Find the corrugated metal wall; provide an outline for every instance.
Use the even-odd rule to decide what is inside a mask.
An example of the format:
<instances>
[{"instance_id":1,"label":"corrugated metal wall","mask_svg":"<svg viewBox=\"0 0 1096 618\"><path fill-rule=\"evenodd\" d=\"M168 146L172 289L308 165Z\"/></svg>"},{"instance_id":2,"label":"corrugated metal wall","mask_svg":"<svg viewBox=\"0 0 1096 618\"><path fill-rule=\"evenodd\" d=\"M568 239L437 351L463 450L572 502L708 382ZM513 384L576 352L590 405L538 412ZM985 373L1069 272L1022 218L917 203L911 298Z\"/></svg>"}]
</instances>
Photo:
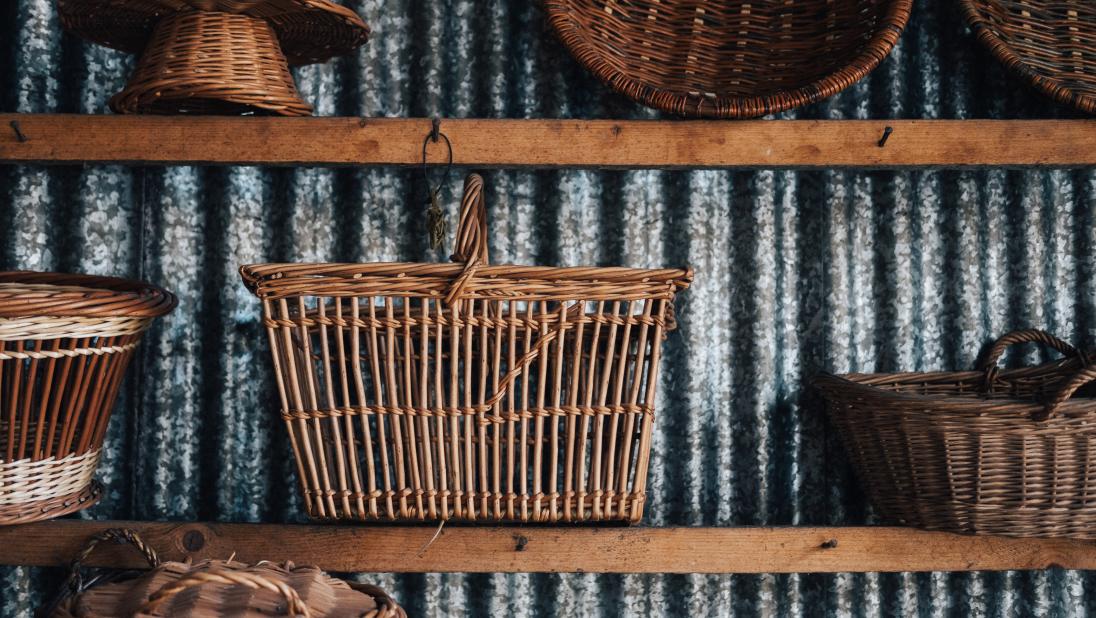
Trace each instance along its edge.
<instances>
[{"instance_id":1,"label":"corrugated metal wall","mask_svg":"<svg viewBox=\"0 0 1096 618\"><path fill-rule=\"evenodd\" d=\"M969 367L983 343L1015 326L1041 327L1089 345L1096 334L1096 172L834 172L757 171L493 172L487 175L494 261L551 264L694 265L698 276L679 313L682 328L668 340L653 456L648 521L651 525L856 524L873 520L805 379L818 370L906 370ZM109 495L83 517L276 521L299 518L288 447L281 431L257 305L237 280L237 264L277 260L429 260L443 257L427 249L420 179L415 171L91 166L0 168L0 268L72 270L146 278L178 293L181 307L150 334L116 408L101 474ZM1030 573L758 576L460 575L370 576L396 594L416 616L483 615L1085 615L1096 596L1093 575L1054 570ZM322 115L483 117L653 117L599 85L550 36L538 3L515 0L384 2L350 1L375 29L375 37L355 56L298 71L300 89ZM1069 114L1029 92L974 45L952 2L920 1L900 45L872 76L831 101L784 116L806 118L910 118L1044 117ZM61 34L52 0L12 0L0 6L0 109L7 111L104 113L108 96L122 87L133 59ZM56 584L57 572L15 567L2 571L3 616L25 616ZM454 213L460 173L456 173L447 202Z\"/></svg>"}]
</instances>

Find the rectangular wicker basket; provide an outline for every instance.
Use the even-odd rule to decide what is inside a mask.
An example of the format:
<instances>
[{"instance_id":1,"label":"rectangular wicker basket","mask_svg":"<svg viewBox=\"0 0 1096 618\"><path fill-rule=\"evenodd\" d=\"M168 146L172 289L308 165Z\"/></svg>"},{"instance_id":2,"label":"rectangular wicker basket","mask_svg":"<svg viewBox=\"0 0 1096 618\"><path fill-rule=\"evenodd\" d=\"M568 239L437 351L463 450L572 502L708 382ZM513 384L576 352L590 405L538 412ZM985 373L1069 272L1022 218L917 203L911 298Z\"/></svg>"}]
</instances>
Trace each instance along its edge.
<instances>
[{"instance_id":1,"label":"rectangular wicker basket","mask_svg":"<svg viewBox=\"0 0 1096 618\"><path fill-rule=\"evenodd\" d=\"M663 338L673 326L673 298L691 282L692 272L684 269L568 268L488 265L482 179L472 174L465 185L454 264L394 263L360 264L274 264L245 266L240 270L248 287L262 300L282 406L309 515L323 519L529 521L640 520L644 504L658 368Z\"/></svg>"}]
</instances>

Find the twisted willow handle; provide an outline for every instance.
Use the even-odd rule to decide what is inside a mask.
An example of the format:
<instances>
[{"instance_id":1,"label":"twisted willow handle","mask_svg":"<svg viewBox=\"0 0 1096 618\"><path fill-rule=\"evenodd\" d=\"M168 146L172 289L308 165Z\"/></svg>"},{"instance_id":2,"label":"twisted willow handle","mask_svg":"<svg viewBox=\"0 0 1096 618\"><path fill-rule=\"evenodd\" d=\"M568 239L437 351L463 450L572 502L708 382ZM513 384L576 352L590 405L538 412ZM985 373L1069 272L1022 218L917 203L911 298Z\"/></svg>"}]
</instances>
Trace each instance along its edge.
<instances>
[{"instance_id":1,"label":"twisted willow handle","mask_svg":"<svg viewBox=\"0 0 1096 618\"><path fill-rule=\"evenodd\" d=\"M1044 331L1036 329L1025 329L1011 332L999 338L990 348L981 366L981 371L988 372L995 370L998 362L1008 347L1021 343L1040 343L1055 349L1067 357L1080 357L1081 355L1074 347L1060 339Z\"/></svg>"},{"instance_id":2,"label":"twisted willow handle","mask_svg":"<svg viewBox=\"0 0 1096 618\"><path fill-rule=\"evenodd\" d=\"M447 305L452 306L464 292L479 266L488 264L488 254L486 212L483 194L483 178L477 174L471 174L466 178L461 204L459 221L454 250L451 260L455 262L463 262L465 267L461 274L452 283L445 299Z\"/></svg>"},{"instance_id":3,"label":"twisted willow handle","mask_svg":"<svg viewBox=\"0 0 1096 618\"><path fill-rule=\"evenodd\" d=\"M998 361L1008 347L1021 343L1040 343L1055 349L1067 357L1076 358L1080 361L1082 367L1079 372L1064 383L1046 403L1044 409L1034 415L1033 420L1044 421L1054 416L1062 404L1071 398L1074 392L1089 382L1096 378L1096 369L1085 352L1044 331L1036 329L1016 330L1001 337L992 345L981 368L985 375L985 387L987 391L991 388L999 370Z\"/></svg>"},{"instance_id":4,"label":"twisted willow handle","mask_svg":"<svg viewBox=\"0 0 1096 618\"><path fill-rule=\"evenodd\" d=\"M302 618L311 618L310 611L301 599L297 591L284 582L272 580L256 574L240 571L218 570L191 573L162 588L151 596L139 613L152 613L162 604L182 591L208 583L243 585L254 590L265 589L282 595L286 601L286 615Z\"/></svg>"}]
</instances>

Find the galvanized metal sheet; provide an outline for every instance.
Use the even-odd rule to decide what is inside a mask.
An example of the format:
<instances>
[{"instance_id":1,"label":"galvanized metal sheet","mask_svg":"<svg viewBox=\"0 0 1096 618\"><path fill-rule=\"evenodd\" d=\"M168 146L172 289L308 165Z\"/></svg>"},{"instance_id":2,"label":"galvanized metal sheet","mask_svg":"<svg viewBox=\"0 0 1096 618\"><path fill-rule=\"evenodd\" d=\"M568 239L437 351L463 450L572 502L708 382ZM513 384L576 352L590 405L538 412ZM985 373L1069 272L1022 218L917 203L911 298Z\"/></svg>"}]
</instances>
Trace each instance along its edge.
<instances>
[{"instance_id":1,"label":"galvanized metal sheet","mask_svg":"<svg viewBox=\"0 0 1096 618\"><path fill-rule=\"evenodd\" d=\"M492 172L487 175L493 258L496 262L649 266L692 264L698 273L678 312L681 327L667 343L650 477L650 525L856 524L875 521L805 379L819 370L913 370L969 367L983 343L1013 327L1043 327L1079 343L1092 344L1096 333L1096 171L854 172L762 171ZM300 518L290 453L275 412L275 395L256 303L238 281L237 264L275 260L437 260L444 254L427 249L421 179L415 171L229 168L98 168L0 168L0 268L72 270L146 278L178 293L181 307L151 331L115 410L101 473L108 496L82 517L294 521ZM1082 572L693 576L579 575L369 575L420 616L479 615L922 615L1087 615L1096 579ZM595 82L550 36L538 3L500 0L392 3L372 0L349 3L374 27L374 39L354 56L296 71L301 92L325 115L483 117L655 117ZM973 41L952 3L920 2L900 45L872 75L837 97L784 118L922 118L1039 117L1070 115L1008 77ZM51 0L15 0L0 8L0 107L3 111L103 113L133 64L132 58L62 35ZM0 580L0 613L26 617L58 585L57 571L8 567ZM456 210L459 169L448 187L450 217Z\"/></svg>"}]
</instances>

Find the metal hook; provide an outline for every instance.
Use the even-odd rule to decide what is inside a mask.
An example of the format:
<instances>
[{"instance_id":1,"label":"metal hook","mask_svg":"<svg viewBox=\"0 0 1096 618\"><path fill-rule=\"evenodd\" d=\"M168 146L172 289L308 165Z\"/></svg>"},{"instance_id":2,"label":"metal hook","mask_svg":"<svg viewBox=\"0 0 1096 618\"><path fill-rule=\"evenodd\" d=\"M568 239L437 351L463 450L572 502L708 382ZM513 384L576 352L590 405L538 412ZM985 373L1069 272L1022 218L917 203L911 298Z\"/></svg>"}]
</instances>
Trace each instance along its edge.
<instances>
[{"instance_id":1,"label":"metal hook","mask_svg":"<svg viewBox=\"0 0 1096 618\"><path fill-rule=\"evenodd\" d=\"M880 148L884 147L890 136L893 132L893 128L890 126L886 126L882 135L877 144Z\"/></svg>"},{"instance_id":2,"label":"metal hook","mask_svg":"<svg viewBox=\"0 0 1096 618\"><path fill-rule=\"evenodd\" d=\"M432 120L432 127L430 135L430 140L437 144L440 134L440 123L441 125L440 117L436 116Z\"/></svg>"},{"instance_id":3,"label":"metal hook","mask_svg":"<svg viewBox=\"0 0 1096 618\"><path fill-rule=\"evenodd\" d=\"M23 143L27 141L26 135L22 132L19 121L15 120L11 120L9 123L15 134L18 142Z\"/></svg>"},{"instance_id":4,"label":"metal hook","mask_svg":"<svg viewBox=\"0 0 1096 618\"><path fill-rule=\"evenodd\" d=\"M440 193L442 188L448 181L453 163L453 150L452 145L448 137L440 131L441 118L433 117L431 130L424 139L422 147L422 173L427 187L429 208L427 212L432 248L437 249L441 247L448 232L448 224L443 210L440 206ZM441 181L436 187L431 187L427 151L428 145L432 142L436 143L443 139L448 155Z\"/></svg>"}]
</instances>

